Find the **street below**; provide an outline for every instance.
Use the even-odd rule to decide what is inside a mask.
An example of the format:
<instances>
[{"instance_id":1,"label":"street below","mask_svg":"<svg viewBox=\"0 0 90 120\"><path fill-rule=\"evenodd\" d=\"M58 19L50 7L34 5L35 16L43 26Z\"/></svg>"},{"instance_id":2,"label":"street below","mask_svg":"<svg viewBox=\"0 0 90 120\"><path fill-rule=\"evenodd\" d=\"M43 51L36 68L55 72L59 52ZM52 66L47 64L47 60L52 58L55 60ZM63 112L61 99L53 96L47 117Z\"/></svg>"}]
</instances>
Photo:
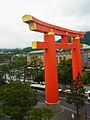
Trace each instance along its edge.
<instances>
[{"instance_id":1,"label":"street below","mask_svg":"<svg viewBox=\"0 0 90 120\"><path fill-rule=\"evenodd\" d=\"M70 112L69 113L69 114L72 113L76 113L76 109L74 105L72 104L68 104L66 101L66 95L62 93L58 94L60 95L60 105L63 106L64 109ZM85 98L85 106L79 109L79 111L81 115L85 114L87 116L88 120L90 120L90 100L89 102L87 98ZM44 103L45 103L45 96L44 92L39 92L37 93L39 100L39 102Z\"/></svg>"}]
</instances>

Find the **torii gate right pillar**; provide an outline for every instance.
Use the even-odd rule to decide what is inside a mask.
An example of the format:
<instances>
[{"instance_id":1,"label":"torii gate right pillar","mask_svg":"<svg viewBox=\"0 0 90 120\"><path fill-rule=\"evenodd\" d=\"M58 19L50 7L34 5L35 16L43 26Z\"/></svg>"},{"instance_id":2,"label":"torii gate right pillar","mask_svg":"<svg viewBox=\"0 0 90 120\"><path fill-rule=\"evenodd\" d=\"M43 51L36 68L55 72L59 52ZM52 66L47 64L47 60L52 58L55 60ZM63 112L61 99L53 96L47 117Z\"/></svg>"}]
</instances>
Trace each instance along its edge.
<instances>
[{"instance_id":1,"label":"torii gate right pillar","mask_svg":"<svg viewBox=\"0 0 90 120\"><path fill-rule=\"evenodd\" d=\"M72 39L72 44L76 47L72 49L72 68L73 76L73 80L76 80L76 78L78 75L79 72L82 77L82 69L81 58L80 47L81 49L80 42L80 38L79 37L75 37L73 38Z\"/></svg>"}]
</instances>

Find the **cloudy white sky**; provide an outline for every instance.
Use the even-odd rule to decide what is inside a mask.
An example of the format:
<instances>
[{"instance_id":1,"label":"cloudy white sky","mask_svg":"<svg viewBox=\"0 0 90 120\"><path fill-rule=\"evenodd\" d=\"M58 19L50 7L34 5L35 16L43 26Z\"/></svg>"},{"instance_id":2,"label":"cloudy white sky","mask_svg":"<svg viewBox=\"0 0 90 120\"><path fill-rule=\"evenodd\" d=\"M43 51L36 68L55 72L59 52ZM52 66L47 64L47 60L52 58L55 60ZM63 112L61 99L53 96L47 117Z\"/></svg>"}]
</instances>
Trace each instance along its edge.
<instances>
[{"instance_id":1,"label":"cloudy white sky","mask_svg":"<svg viewBox=\"0 0 90 120\"><path fill-rule=\"evenodd\" d=\"M39 33L33 32L29 30L28 25L22 22L22 16L24 16L26 14L30 14L39 19L49 23L54 24L59 26L76 30L81 31L90 31L90 0L0 0L0 48L22 48L31 46L32 41L38 40L43 41L43 35Z\"/></svg>"}]
</instances>

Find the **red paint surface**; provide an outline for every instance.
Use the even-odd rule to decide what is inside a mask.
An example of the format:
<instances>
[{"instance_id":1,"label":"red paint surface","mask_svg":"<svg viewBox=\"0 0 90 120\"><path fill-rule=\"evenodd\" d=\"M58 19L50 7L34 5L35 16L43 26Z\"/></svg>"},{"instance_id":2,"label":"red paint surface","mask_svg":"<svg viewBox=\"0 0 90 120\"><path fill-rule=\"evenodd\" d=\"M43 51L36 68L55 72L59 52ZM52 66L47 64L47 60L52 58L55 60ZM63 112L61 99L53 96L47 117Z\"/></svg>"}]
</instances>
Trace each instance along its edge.
<instances>
[{"instance_id":1,"label":"red paint surface","mask_svg":"<svg viewBox=\"0 0 90 120\"><path fill-rule=\"evenodd\" d=\"M81 76L82 74L82 67L81 62L80 47L81 49L82 45L80 45L80 38L83 38L85 33L83 32L81 32L75 31L60 27L46 23L32 16L31 17L30 20L29 18L30 16L26 15L23 17L26 23L30 25L30 24L34 23L34 29L32 29L31 30L43 33L45 34L44 37L44 42L37 42L37 48L43 48L44 50L44 57L45 73L45 88L46 102L51 104L59 102L58 85L57 71L56 56L56 50L57 48L70 49L71 47L72 51L72 66L73 76L73 80L75 80L79 72ZM55 43L55 35L58 35L62 37L62 43ZM68 44L68 39L69 35L70 37L74 37L71 44ZM47 33L52 32L52 30L54 34L52 35L47 35ZM27 17L28 19L26 19ZM31 27L32 28L32 24Z\"/></svg>"},{"instance_id":2,"label":"red paint surface","mask_svg":"<svg viewBox=\"0 0 90 120\"><path fill-rule=\"evenodd\" d=\"M56 53L55 40L54 35L45 35L44 37L44 41L47 42L48 42L48 49L45 49L44 56L45 73L45 80L46 92L45 90L46 98L46 102L51 103L55 103L59 101L58 87L58 83L57 70L56 57Z\"/></svg>"}]
</instances>

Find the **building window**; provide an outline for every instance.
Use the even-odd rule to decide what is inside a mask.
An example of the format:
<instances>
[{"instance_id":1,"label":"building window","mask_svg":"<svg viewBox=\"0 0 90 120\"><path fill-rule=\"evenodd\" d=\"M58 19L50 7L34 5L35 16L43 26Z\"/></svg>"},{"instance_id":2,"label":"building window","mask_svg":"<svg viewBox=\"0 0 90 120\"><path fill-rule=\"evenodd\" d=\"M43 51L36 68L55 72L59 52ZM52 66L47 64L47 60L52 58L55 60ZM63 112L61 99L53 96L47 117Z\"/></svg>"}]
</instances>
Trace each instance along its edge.
<instances>
[{"instance_id":1,"label":"building window","mask_svg":"<svg viewBox=\"0 0 90 120\"><path fill-rule=\"evenodd\" d=\"M62 59L62 57L59 57L59 64Z\"/></svg>"},{"instance_id":2,"label":"building window","mask_svg":"<svg viewBox=\"0 0 90 120\"><path fill-rule=\"evenodd\" d=\"M88 60L90 63L90 56L88 56Z\"/></svg>"},{"instance_id":3,"label":"building window","mask_svg":"<svg viewBox=\"0 0 90 120\"><path fill-rule=\"evenodd\" d=\"M66 60L66 57L63 57L63 60Z\"/></svg>"},{"instance_id":4,"label":"building window","mask_svg":"<svg viewBox=\"0 0 90 120\"><path fill-rule=\"evenodd\" d=\"M56 57L56 61L58 64L58 57Z\"/></svg>"}]
</instances>

